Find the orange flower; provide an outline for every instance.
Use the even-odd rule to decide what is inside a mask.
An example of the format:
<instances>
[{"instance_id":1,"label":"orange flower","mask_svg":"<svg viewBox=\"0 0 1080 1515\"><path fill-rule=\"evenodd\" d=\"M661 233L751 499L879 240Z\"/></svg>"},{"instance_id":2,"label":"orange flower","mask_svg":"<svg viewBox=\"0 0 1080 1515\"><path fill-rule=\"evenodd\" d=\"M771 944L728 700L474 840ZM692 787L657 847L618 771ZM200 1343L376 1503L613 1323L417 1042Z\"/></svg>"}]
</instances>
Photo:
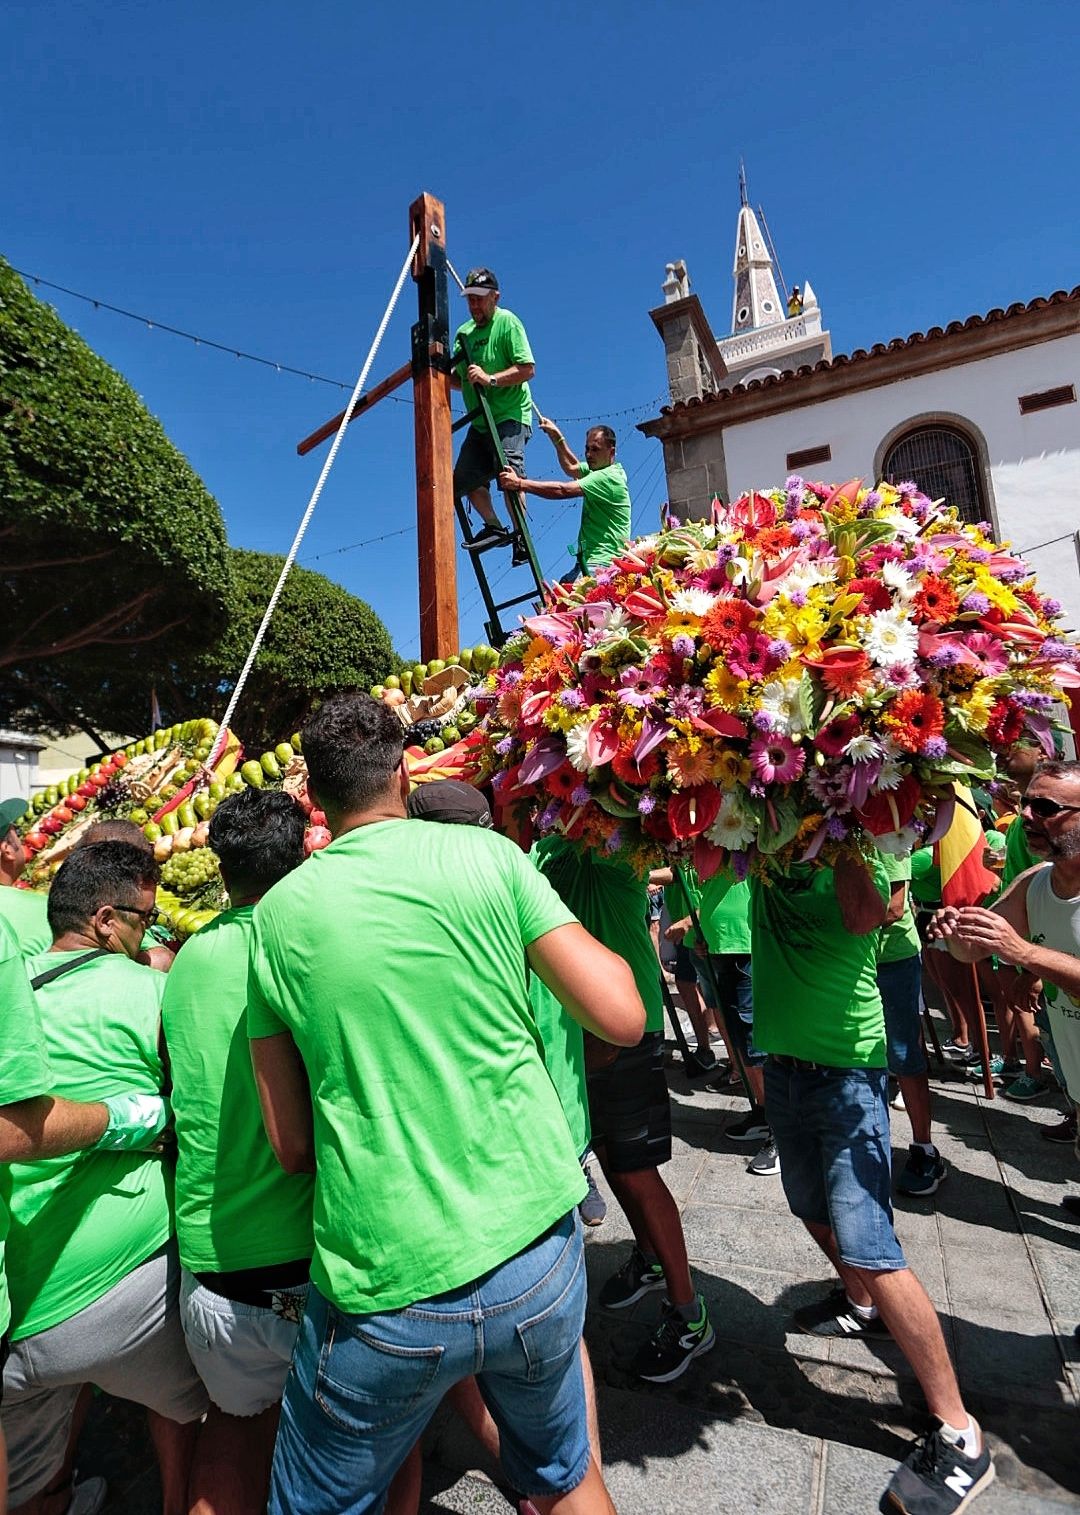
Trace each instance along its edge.
<instances>
[{"instance_id":1,"label":"orange flower","mask_svg":"<svg viewBox=\"0 0 1080 1515\"><path fill-rule=\"evenodd\" d=\"M911 753L917 752L928 740L941 735L944 729L944 710L940 699L934 694L915 688L904 692L891 702L883 718L898 746Z\"/></svg>"},{"instance_id":2,"label":"orange flower","mask_svg":"<svg viewBox=\"0 0 1080 1515\"><path fill-rule=\"evenodd\" d=\"M914 603L914 608L919 618L941 624L949 621L957 614L958 602L956 595L947 581L938 575L927 574L923 579Z\"/></svg>"},{"instance_id":3,"label":"orange flower","mask_svg":"<svg viewBox=\"0 0 1080 1515\"><path fill-rule=\"evenodd\" d=\"M836 697L843 699L862 693L869 684L871 675L869 660L865 652L857 647L835 646L824 651L816 658L807 657L803 660L818 671L827 690Z\"/></svg>"},{"instance_id":4,"label":"orange flower","mask_svg":"<svg viewBox=\"0 0 1080 1515\"><path fill-rule=\"evenodd\" d=\"M723 597L703 617L701 631L704 639L711 647L726 647L737 636L748 630L754 621L757 613L747 602L733 597Z\"/></svg>"}]
</instances>

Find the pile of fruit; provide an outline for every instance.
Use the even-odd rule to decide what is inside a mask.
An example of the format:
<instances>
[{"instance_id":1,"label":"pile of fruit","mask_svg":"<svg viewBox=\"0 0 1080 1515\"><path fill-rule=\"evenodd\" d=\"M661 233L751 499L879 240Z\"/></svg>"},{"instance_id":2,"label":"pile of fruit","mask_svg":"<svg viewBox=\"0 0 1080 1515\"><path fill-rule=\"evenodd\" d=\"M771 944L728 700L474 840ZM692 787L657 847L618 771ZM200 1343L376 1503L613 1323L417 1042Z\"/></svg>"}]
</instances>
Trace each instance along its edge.
<instances>
[{"instance_id":1,"label":"pile of fruit","mask_svg":"<svg viewBox=\"0 0 1080 1515\"><path fill-rule=\"evenodd\" d=\"M499 665L499 653L485 643L464 650L448 661L439 659L417 664L371 688L371 695L396 709L406 728L409 747L421 748L429 757L438 754L458 743L477 727L478 718L471 701L471 687L482 680Z\"/></svg>"}]
</instances>

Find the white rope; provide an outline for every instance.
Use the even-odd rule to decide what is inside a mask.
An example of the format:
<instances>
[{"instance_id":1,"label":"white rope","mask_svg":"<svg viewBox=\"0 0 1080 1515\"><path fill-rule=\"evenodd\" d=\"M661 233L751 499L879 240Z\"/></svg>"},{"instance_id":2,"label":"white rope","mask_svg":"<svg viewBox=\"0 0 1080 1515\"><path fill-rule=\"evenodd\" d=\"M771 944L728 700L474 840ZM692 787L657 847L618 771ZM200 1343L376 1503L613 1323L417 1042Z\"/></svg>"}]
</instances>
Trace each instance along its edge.
<instances>
[{"instance_id":1,"label":"white rope","mask_svg":"<svg viewBox=\"0 0 1080 1515\"><path fill-rule=\"evenodd\" d=\"M457 273L453 265L448 258L446 260L447 268L457 284L460 292L464 290L464 282Z\"/></svg>"},{"instance_id":2,"label":"white rope","mask_svg":"<svg viewBox=\"0 0 1080 1515\"><path fill-rule=\"evenodd\" d=\"M420 239L418 234L413 240L353 391L293 541L280 575L226 709L212 750L205 765L207 769L212 768L226 742L227 729L235 711L290 571L362 391L417 251Z\"/></svg>"}]
</instances>

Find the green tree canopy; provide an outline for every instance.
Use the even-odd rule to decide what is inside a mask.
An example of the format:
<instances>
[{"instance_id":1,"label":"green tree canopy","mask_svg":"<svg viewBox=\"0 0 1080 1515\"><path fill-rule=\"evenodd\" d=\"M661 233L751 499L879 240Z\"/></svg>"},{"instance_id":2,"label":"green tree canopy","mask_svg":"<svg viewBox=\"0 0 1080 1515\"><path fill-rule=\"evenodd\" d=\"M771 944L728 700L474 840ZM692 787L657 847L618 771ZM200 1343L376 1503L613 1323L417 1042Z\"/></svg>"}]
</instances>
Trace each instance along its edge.
<instances>
[{"instance_id":1,"label":"green tree canopy","mask_svg":"<svg viewBox=\"0 0 1080 1515\"><path fill-rule=\"evenodd\" d=\"M271 745L286 738L299 726L315 700L342 688L366 689L400 667L387 628L367 604L321 574L293 566L241 698L232 724L247 745ZM232 590L227 628L214 647L176 664L175 677L158 690L164 714L169 721L203 714L221 718L283 566L283 556L232 548Z\"/></svg>"},{"instance_id":2,"label":"green tree canopy","mask_svg":"<svg viewBox=\"0 0 1080 1515\"><path fill-rule=\"evenodd\" d=\"M36 300L9 266L0 258L0 718L54 731L113 720L100 696L114 678L124 685L137 677L144 690L142 727L152 685L170 662L169 651L181 638L189 654L214 643L224 623L229 577L225 528L217 503L127 383L46 305Z\"/></svg>"}]
</instances>

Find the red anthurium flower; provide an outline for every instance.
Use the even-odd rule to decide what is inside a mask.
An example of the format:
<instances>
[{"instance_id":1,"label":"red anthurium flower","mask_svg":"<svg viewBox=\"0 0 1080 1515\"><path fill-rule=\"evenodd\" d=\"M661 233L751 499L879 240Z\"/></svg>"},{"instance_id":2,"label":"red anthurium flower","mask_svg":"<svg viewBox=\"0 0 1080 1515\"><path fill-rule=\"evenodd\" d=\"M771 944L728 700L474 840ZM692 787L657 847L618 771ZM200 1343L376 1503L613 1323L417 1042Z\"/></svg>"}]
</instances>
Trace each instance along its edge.
<instances>
[{"instance_id":1,"label":"red anthurium flower","mask_svg":"<svg viewBox=\"0 0 1080 1515\"><path fill-rule=\"evenodd\" d=\"M700 785L682 790L672 796L668 803L668 817L672 831L677 838L683 839L698 835L708 829L718 814L722 799L720 788L714 785Z\"/></svg>"}]
</instances>

